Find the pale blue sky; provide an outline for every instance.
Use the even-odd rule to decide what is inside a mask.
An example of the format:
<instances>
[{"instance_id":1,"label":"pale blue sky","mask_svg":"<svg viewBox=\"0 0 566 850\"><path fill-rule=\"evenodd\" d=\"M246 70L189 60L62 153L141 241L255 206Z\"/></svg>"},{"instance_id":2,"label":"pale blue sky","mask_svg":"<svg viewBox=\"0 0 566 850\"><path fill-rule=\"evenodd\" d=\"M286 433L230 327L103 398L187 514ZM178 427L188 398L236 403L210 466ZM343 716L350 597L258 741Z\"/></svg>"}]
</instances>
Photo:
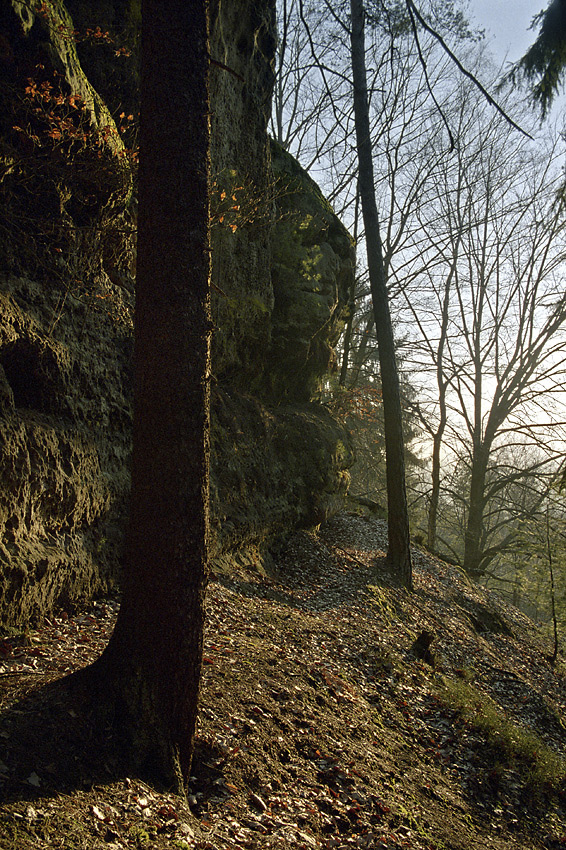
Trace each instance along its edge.
<instances>
[{"instance_id":1,"label":"pale blue sky","mask_svg":"<svg viewBox=\"0 0 566 850\"><path fill-rule=\"evenodd\" d=\"M532 31L529 27L534 16L548 7L550 0L468 0L468 15L470 22L486 30L486 37L497 63L514 63L521 58L538 36L538 27ZM549 120L562 122L566 113L566 97L562 86L550 112Z\"/></svg>"},{"instance_id":2,"label":"pale blue sky","mask_svg":"<svg viewBox=\"0 0 566 850\"><path fill-rule=\"evenodd\" d=\"M520 58L536 38L537 30L528 30L533 17L548 6L548 0L469 0L469 10L471 22L474 18L477 25L486 29L486 36L489 40L496 58L502 62L505 58L512 63Z\"/></svg>"}]
</instances>

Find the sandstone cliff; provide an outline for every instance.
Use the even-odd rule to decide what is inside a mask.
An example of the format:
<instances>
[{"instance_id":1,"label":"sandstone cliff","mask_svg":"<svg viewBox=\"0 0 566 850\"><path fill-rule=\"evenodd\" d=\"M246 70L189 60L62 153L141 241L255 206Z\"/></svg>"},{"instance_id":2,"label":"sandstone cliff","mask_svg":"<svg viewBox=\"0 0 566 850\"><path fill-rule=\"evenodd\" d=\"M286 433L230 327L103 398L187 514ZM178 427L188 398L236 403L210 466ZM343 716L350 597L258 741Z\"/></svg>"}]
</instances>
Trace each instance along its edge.
<instances>
[{"instance_id":1,"label":"sandstone cliff","mask_svg":"<svg viewBox=\"0 0 566 850\"><path fill-rule=\"evenodd\" d=\"M113 3L52 0L38 5L0 0L0 257L0 615L5 623L20 623L104 591L118 580L129 483L128 465L132 412L131 367L135 245L135 116L137 93L136 51L140 4L118 0ZM353 266L350 239L312 182L289 156L269 146L267 135L275 35L273 0L253 3L216 0L212 3L211 56L232 71L212 68L213 174L214 373L212 504L213 550L217 565L260 564L270 541L294 526L317 524L335 510L347 487L352 455L348 435L313 398L331 364Z\"/></svg>"}]
</instances>

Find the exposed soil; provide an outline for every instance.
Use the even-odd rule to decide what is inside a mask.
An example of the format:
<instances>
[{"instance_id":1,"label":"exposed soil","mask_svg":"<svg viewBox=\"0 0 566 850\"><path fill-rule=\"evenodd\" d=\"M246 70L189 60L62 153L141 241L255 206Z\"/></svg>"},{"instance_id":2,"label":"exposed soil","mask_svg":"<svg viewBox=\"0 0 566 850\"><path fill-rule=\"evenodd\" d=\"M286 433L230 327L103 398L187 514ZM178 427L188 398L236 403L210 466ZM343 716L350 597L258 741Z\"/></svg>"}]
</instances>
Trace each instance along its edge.
<instances>
[{"instance_id":1,"label":"exposed soil","mask_svg":"<svg viewBox=\"0 0 566 850\"><path fill-rule=\"evenodd\" d=\"M130 848L357 848L451 850L566 847L566 823L565 744L566 669L561 658L551 666L549 644L529 619L491 594L473 587L460 571L415 548L413 595L394 585L384 568L384 522L343 513L316 533L297 532L279 557L276 580L247 575L217 577L209 586L209 611L197 750L187 805L171 794L158 792L137 778L119 775L114 744L84 719L60 683L61 676L95 659L110 636L118 605L116 599L102 600L81 615L57 617L37 631L0 640L0 789L4 801L0 811L0 850ZM466 712L450 695L458 682L469 700ZM539 738L521 739L522 730L534 730ZM485 719L486 704L495 710L489 722ZM504 743L514 729L518 743Z\"/></svg>"}]
</instances>

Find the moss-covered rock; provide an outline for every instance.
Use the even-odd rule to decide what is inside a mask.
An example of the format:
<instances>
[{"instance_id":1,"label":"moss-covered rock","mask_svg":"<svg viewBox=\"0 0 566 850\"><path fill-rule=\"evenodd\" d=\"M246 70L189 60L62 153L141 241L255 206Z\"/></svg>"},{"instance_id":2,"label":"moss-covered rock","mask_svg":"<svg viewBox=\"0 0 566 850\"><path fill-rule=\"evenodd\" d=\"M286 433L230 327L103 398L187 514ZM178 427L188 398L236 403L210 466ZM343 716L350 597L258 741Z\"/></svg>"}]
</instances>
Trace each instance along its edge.
<instances>
[{"instance_id":1,"label":"moss-covered rock","mask_svg":"<svg viewBox=\"0 0 566 850\"><path fill-rule=\"evenodd\" d=\"M62 311L59 290L22 277L1 277L0 304L0 617L3 623L20 624L38 618L58 605L69 605L107 590L116 582L126 516L132 412L130 384L132 339L131 323L118 318L126 312L124 293L109 284L101 303L68 295Z\"/></svg>"},{"instance_id":2,"label":"moss-covered rock","mask_svg":"<svg viewBox=\"0 0 566 850\"><path fill-rule=\"evenodd\" d=\"M216 63L211 66L211 147L213 199L223 192L240 208L233 217L216 218L212 234L213 260L213 317L216 328L213 341L213 364L218 379L248 390L251 382L257 384L270 342L273 299L270 269L270 247L272 212L270 197L272 184L267 126L270 117L276 37L274 0L252 3L215 0L211 3L211 54Z\"/></svg>"},{"instance_id":3,"label":"moss-covered rock","mask_svg":"<svg viewBox=\"0 0 566 850\"><path fill-rule=\"evenodd\" d=\"M22 625L62 605L71 605L106 590L118 580L128 502L132 412L131 377L135 195L132 169L109 113L136 102L137 0L68 1L78 21L73 22L61 0L48 2L42 15L15 1L0 4L0 63L6 73L0 86L0 163L2 167L0 223L0 616L5 624ZM275 44L274 1L211 0L212 103L214 388L212 419L212 550L216 566L261 565L271 542L294 527L318 525L343 503L352 456L348 434L312 396L330 367L352 269L350 239L313 182L290 156L270 147L267 135ZM111 55L121 44L120 32L133 49L131 72L113 73ZM98 50L81 36L98 25L112 39ZM55 121L32 111L44 102L55 107Z\"/></svg>"},{"instance_id":4,"label":"moss-covered rock","mask_svg":"<svg viewBox=\"0 0 566 850\"><path fill-rule=\"evenodd\" d=\"M213 399L211 496L213 555L219 563L243 550L259 565L269 543L293 527L319 525L342 506L349 482L348 468L353 464L352 448L348 433L320 404L267 408L256 398L239 393L219 391Z\"/></svg>"},{"instance_id":5,"label":"moss-covered rock","mask_svg":"<svg viewBox=\"0 0 566 850\"><path fill-rule=\"evenodd\" d=\"M63 0L50 0L39 5L13 1L0 4L0 246L7 268L13 273L44 280L66 292L83 287L88 279L103 273L131 287L130 269L132 260L133 233L129 213L132 200L132 167L110 110L90 82L79 61L74 25Z\"/></svg>"},{"instance_id":6,"label":"moss-covered rock","mask_svg":"<svg viewBox=\"0 0 566 850\"><path fill-rule=\"evenodd\" d=\"M277 189L277 213L273 231L271 269L274 294L274 308L272 316L272 344L269 373L274 396L278 399L308 400L319 390L321 381L336 365L334 347L343 328L350 284L354 273L354 243L315 183L293 158L278 145L272 141L272 163Z\"/></svg>"},{"instance_id":7,"label":"moss-covered rock","mask_svg":"<svg viewBox=\"0 0 566 850\"><path fill-rule=\"evenodd\" d=\"M126 117L131 114L137 123L139 107L141 12L141 0L65 0L65 4L72 18L77 37L76 46L81 65L87 72L90 82L104 101L115 119L123 112ZM135 141L134 137L130 138L126 135L127 141Z\"/></svg>"},{"instance_id":8,"label":"moss-covered rock","mask_svg":"<svg viewBox=\"0 0 566 850\"><path fill-rule=\"evenodd\" d=\"M81 107L92 129L97 132L100 149L111 155L121 151L123 145L109 108L84 73L78 55L74 24L67 7L62 0L48 0L35 4L12 0L4 3L0 17L3 40L3 61L8 72L8 79L17 85L23 71L27 71L25 82L41 90L41 96L36 99L36 104L46 104L46 111L63 104L53 100L59 93L70 94L81 101ZM67 102L68 111L71 115L74 107Z\"/></svg>"}]
</instances>

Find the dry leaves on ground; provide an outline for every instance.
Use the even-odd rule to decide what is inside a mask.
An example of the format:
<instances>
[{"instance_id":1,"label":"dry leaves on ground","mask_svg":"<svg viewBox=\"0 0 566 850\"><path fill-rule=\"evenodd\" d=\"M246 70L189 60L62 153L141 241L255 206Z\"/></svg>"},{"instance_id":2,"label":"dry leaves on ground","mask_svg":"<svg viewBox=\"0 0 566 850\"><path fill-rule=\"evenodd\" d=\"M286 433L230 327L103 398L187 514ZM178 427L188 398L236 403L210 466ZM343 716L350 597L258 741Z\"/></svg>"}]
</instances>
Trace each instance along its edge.
<instances>
[{"instance_id":1,"label":"dry leaves on ground","mask_svg":"<svg viewBox=\"0 0 566 850\"><path fill-rule=\"evenodd\" d=\"M562 756L566 743L563 723L566 689L563 667L546 663L547 644L530 621L510 606L474 586L457 570L415 549L415 594L397 588L384 569L385 524L373 519L342 513L319 531L295 533L279 557L277 577L226 575L210 584L197 750L187 803L156 791L133 777L119 777L110 751L106 764L92 764L78 748L75 768L66 773L57 759L57 730L64 723L86 736L79 717L61 716L39 686L95 659L109 637L119 602L103 599L86 613L71 617L57 616L36 632L5 639L0 645L3 717L0 727L0 786L6 796L0 819L0 850L51 847L169 848L364 848L434 850L481 848L555 848L566 846L566 819L562 786L531 791L526 763L504 751L482 726L449 699L443 683L462 683L463 693L476 694L478 714L491 705L519 729L535 729L550 751ZM428 664L412 650L416 638L425 631L433 636ZM51 745L34 746L34 733L50 728Z\"/></svg>"}]
</instances>

